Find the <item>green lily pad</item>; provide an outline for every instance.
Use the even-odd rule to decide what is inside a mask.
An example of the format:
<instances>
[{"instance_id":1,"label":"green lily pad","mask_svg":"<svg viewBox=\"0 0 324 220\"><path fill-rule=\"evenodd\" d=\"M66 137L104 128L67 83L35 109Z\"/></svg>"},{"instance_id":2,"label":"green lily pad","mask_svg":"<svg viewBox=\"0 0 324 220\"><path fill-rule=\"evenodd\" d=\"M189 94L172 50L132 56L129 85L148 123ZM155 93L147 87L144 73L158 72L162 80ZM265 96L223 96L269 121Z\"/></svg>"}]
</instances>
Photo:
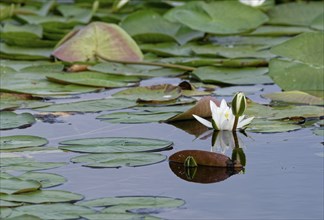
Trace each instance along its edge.
<instances>
[{"instance_id":1,"label":"green lily pad","mask_svg":"<svg viewBox=\"0 0 324 220\"><path fill-rule=\"evenodd\" d=\"M165 16L168 20L181 23L189 27L194 30L198 30L204 32L216 34L235 34L249 31L259 26L267 21L268 17L259 10L242 4L236 1L218 1L207 3L200 1L192 1L194 2L189 2L182 6L176 7L167 12Z\"/></svg>"},{"instance_id":2,"label":"green lily pad","mask_svg":"<svg viewBox=\"0 0 324 220\"><path fill-rule=\"evenodd\" d=\"M113 96L118 98L122 98L131 100L135 100L139 103L159 103L168 102L174 100L175 100L181 96L181 88L177 86L175 86L168 84L160 84L162 85L157 85L142 87L130 88L116 93L111 96Z\"/></svg>"},{"instance_id":3,"label":"green lily pad","mask_svg":"<svg viewBox=\"0 0 324 220\"><path fill-rule=\"evenodd\" d=\"M299 91L288 91L284 92L279 92L267 94L263 94L262 96L266 98L270 99L274 101L278 101L283 102L300 104L317 105L324 105L324 99L319 97L313 96L307 93Z\"/></svg>"},{"instance_id":4,"label":"green lily pad","mask_svg":"<svg viewBox=\"0 0 324 220\"><path fill-rule=\"evenodd\" d=\"M99 88L93 87L74 85L65 85L51 82L46 79L46 73L27 73L23 73L7 74L1 74L0 83L1 88L0 91L19 93L29 94L37 96L48 96L67 95L78 94L88 92L93 92L99 90Z\"/></svg>"},{"instance_id":5,"label":"green lily pad","mask_svg":"<svg viewBox=\"0 0 324 220\"><path fill-rule=\"evenodd\" d=\"M114 113L100 115L95 118L111 123L123 123L127 124L140 123L144 123L157 122L164 121L178 114L178 112L160 112L162 113L156 112L112 112Z\"/></svg>"},{"instance_id":6,"label":"green lily pad","mask_svg":"<svg viewBox=\"0 0 324 220\"><path fill-rule=\"evenodd\" d=\"M323 136L324 138L324 129L320 128L316 128L313 130L313 134L317 135L318 136ZM323 154L324 156L324 153Z\"/></svg>"},{"instance_id":7,"label":"green lily pad","mask_svg":"<svg viewBox=\"0 0 324 220\"><path fill-rule=\"evenodd\" d=\"M100 99L84 101L65 103L60 104L56 104L43 108L38 108L37 110L48 112L96 112L108 110L115 110L120 109L127 108L137 105L134 101L116 98L109 98L105 99Z\"/></svg>"},{"instance_id":8,"label":"green lily pad","mask_svg":"<svg viewBox=\"0 0 324 220\"><path fill-rule=\"evenodd\" d=\"M274 24L286 25L290 25L309 26L316 17L323 13L323 6L321 2L294 2L290 3L284 4L279 4L273 8L268 11L269 19L270 17L269 23Z\"/></svg>"},{"instance_id":9,"label":"green lily pad","mask_svg":"<svg viewBox=\"0 0 324 220\"><path fill-rule=\"evenodd\" d=\"M23 203L19 203L13 202L8 201L0 200L0 208L3 207L17 207L23 205Z\"/></svg>"},{"instance_id":10,"label":"green lily pad","mask_svg":"<svg viewBox=\"0 0 324 220\"><path fill-rule=\"evenodd\" d=\"M64 141L59 143L67 146L60 146L59 149L77 152L96 153L102 153L135 152L158 151L165 150L171 148L173 143L169 141L156 139L139 138L123 137L109 137L105 138L91 138L71 140Z\"/></svg>"},{"instance_id":11,"label":"green lily pad","mask_svg":"<svg viewBox=\"0 0 324 220\"><path fill-rule=\"evenodd\" d=\"M41 186L41 185L38 181L32 180L23 180L19 178L11 177L13 178L0 178L1 185L0 194L2 193L7 194L17 194L35 191L39 189Z\"/></svg>"},{"instance_id":12,"label":"green lily pad","mask_svg":"<svg viewBox=\"0 0 324 220\"><path fill-rule=\"evenodd\" d=\"M80 205L90 207L107 207L111 206L113 207L118 206L122 206L122 207L125 211L128 210L138 209L143 208L143 209L148 208L156 209L167 208L174 208L182 206L185 204L185 201L180 199L167 197L140 196L136 196L126 197L121 196L119 197L108 197L97 199L86 201L82 201L77 203ZM109 213L109 208L105 210L102 212Z\"/></svg>"},{"instance_id":13,"label":"green lily pad","mask_svg":"<svg viewBox=\"0 0 324 220\"><path fill-rule=\"evenodd\" d=\"M10 46L4 43L0 43L0 58L5 59L12 59L31 60L49 60L51 54L52 48L32 48L24 47Z\"/></svg>"},{"instance_id":14,"label":"green lily pad","mask_svg":"<svg viewBox=\"0 0 324 220\"><path fill-rule=\"evenodd\" d=\"M68 163L60 162L39 162L32 159L19 157L9 157L7 158L1 157L0 162L2 172L3 171L9 171L13 170L20 171L30 171L41 170L50 169L63 166L67 164Z\"/></svg>"},{"instance_id":15,"label":"green lily pad","mask_svg":"<svg viewBox=\"0 0 324 220\"><path fill-rule=\"evenodd\" d=\"M192 72L192 76L196 78L205 83L220 83L225 84L242 85L261 84L272 83L272 81L266 73L268 72L268 68L233 68L213 67L210 66L206 67L202 67L198 68Z\"/></svg>"},{"instance_id":16,"label":"green lily pad","mask_svg":"<svg viewBox=\"0 0 324 220\"><path fill-rule=\"evenodd\" d=\"M91 214L96 212L86 207L80 206L79 206L67 203L63 203L59 204L47 204L31 205L27 205L16 208L13 212L10 217L18 217L26 214L36 216L42 219L64 220L67 219L77 219L81 217L81 215L87 214Z\"/></svg>"},{"instance_id":17,"label":"green lily pad","mask_svg":"<svg viewBox=\"0 0 324 220\"><path fill-rule=\"evenodd\" d=\"M114 24L109 24L102 22L93 22L88 25L80 30L72 36L63 41L52 53L55 57L61 60L70 62L81 61L94 61L98 60L98 56L108 59L114 60L135 61L139 61L143 59L143 55L135 42L125 31L118 26ZM89 41L94 43L88 43Z\"/></svg>"},{"instance_id":18,"label":"green lily pad","mask_svg":"<svg viewBox=\"0 0 324 220\"><path fill-rule=\"evenodd\" d=\"M9 216L11 215L12 211L12 209L10 208L4 207L0 207L0 217L1 219L5 219Z\"/></svg>"},{"instance_id":19,"label":"green lily pad","mask_svg":"<svg viewBox=\"0 0 324 220\"><path fill-rule=\"evenodd\" d=\"M258 133L268 133L285 132L292 131L296 130L301 129L301 126L296 124L293 124L288 122L273 120L262 120L254 119L251 124L247 127L246 131Z\"/></svg>"},{"instance_id":20,"label":"green lily pad","mask_svg":"<svg viewBox=\"0 0 324 220\"><path fill-rule=\"evenodd\" d=\"M308 93L313 94L320 95L324 88L323 85L324 85L323 72L323 68L314 68L306 64L294 62L278 59L274 59L270 61L269 68L269 75L278 86L284 90L288 91L295 90L299 90Z\"/></svg>"},{"instance_id":21,"label":"green lily pad","mask_svg":"<svg viewBox=\"0 0 324 220\"><path fill-rule=\"evenodd\" d=\"M324 13L321 14L314 19L311 23L311 27L315 29L323 31L324 29Z\"/></svg>"},{"instance_id":22,"label":"green lily pad","mask_svg":"<svg viewBox=\"0 0 324 220\"><path fill-rule=\"evenodd\" d=\"M91 154L79 156L71 158L71 162L78 163L85 163L83 166L95 168L118 168L124 166L128 167L132 167L145 166L158 163L164 161L167 157L164 155L156 153L110 153L108 154Z\"/></svg>"},{"instance_id":23,"label":"green lily pad","mask_svg":"<svg viewBox=\"0 0 324 220\"><path fill-rule=\"evenodd\" d=\"M47 139L40 137L36 136L22 135L15 135L11 136L1 136L0 139L0 150L15 149L20 148L33 147L37 147L45 145L48 143Z\"/></svg>"},{"instance_id":24,"label":"green lily pad","mask_svg":"<svg viewBox=\"0 0 324 220\"><path fill-rule=\"evenodd\" d=\"M20 202L31 203L35 204L46 203L70 202L74 202L83 199L82 195L66 191L54 190L41 190L43 191L38 190L38 191L31 192L19 194L14 194L10 195L0 194L0 199L7 201Z\"/></svg>"},{"instance_id":25,"label":"green lily pad","mask_svg":"<svg viewBox=\"0 0 324 220\"><path fill-rule=\"evenodd\" d=\"M311 32L315 31L311 29L311 28L299 26L280 26L269 25L265 26L261 26L252 32L247 35L252 36L278 36L276 37L285 36L293 36L306 32Z\"/></svg>"},{"instance_id":26,"label":"green lily pad","mask_svg":"<svg viewBox=\"0 0 324 220\"><path fill-rule=\"evenodd\" d=\"M186 44L181 46L174 42L165 42L165 43L145 44L141 44L140 47L142 51L147 52L153 53L157 55L165 57L170 56L188 56L192 55L192 50L195 46L195 44Z\"/></svg>"},{"instance_id":27,"label":"green lily pad","mask_svg":"<svg viewBox=\"0 0 324 220\"><path fill-rule=\"evenodd\" d=\"M137 214L133 213L97 213L95 214L84 214L81 216L89 220L109 219L128 220L160 220L162 219L154 216Z\"/></svg>"},{"instance_id":28,"label":"green lily pad","mask_svg":"<svg viewBox=\"0 0 324 220\"><path fill-rule=\"evenodd\" d=\"M100 73L96 72L79 72L77 73L59 73L48 75L47 78L48 80L59 83L65 83L81 85L97 87L106 88L110 88L125 87L134 85L134 83L129 83L132 82L136 82L140 79L134 76L121 76L109 74Z\"/></svg>"},{"instance_id":29,"label":"green lily pad","mask_svg":"<svg viewBox=\"0 0 324 220\"><path fill-rule=\"evenodd\" d=\"M33 115L29 113L25 113L17 114L13 112L5 111L0 111L0 130L4 130L17 128L21 128L30 126L36 122L36 121Z\"/></svg>"},{"instance_id":30,"label":"green lily pad","mask_svg":"<svg viewBox=\"0 0 324 220\"><path fill-rule=\"evenodd\" d=\"M27 172L19 176L19 179L28 180L34 180L38 181L41 185L42 188L44 188L56 186L60 185L66 182L67 180L62 176L56 174L39 172Z\"/></svg>"},{"instance_id":31,"label":"green lily pad","mask_svg":"<svg viewBox=\"0 0 324 220\"><path fill-rule=\"evenodd\" d=\"M52 104L51 102L46 102L35 100L34 100L32 96L24 94L20 94L8 93L1 92L0 95L0 109L1 111L5 110L24 109L29 109L43 107L48 106Z\"/></svg>"}]
</instances>

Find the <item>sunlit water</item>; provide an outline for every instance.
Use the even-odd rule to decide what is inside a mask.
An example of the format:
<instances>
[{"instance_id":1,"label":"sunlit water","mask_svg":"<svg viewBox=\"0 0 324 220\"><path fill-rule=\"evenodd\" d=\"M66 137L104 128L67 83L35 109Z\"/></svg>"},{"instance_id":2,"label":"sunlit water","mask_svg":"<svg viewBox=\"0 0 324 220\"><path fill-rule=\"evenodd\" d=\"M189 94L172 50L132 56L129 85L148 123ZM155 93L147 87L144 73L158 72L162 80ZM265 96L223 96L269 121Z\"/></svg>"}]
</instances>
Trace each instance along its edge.
<instances>
[{"instance_id":1,"label":"sunlit water","mask_svg":"<svg viewBox=\"0 0 324 220\"><path fill-rule=\"evenodd\" d=\"M124 167L119 169L95 169L83 167L79 164L71 164L59 168L43 171L57 173L67 178L67 182L52 189L60 189L83 194L86 200L109 196L129 196L134 195L175 197L185 200L186 204L181 208L164 210L154 215L168 219L323 219L323 176L324 170L323 157L318 155L323 154L323 137L314 135L311 128L290 132L266 134L248 133L248 137L241 137L245 145L244 151L246 156L247 162L244 172L234 175L223 181L209 184L194 183L179 178L171 171L168 161L153 165L133 168ZM77 138L98 137L138 137L155 138L169 140L174 142L173 150L161 152L168 156L180 150L189 149L197 149L209 151L211 147L211 138L201 140L172 125L163 123L135 124L113 124L96 120L95 117L103 113L87 113L58 118L64 122L51 124L39 121L29 128L1 131L1 135L25 134L46 137L49 141L48 146L56 147L60 141ZM61 161L68 162L71 157L79 154L66 152L62 153L35 154L31 156L41 161L57 162ZM103 97L111 94L111 91L106 93L81 95L83 99ZM249 97L255 101L266 102L257 94ZM265 86L265 90L278 90L273 86ZM231 149L225 152L231 156ZM150 80L148 84L155 83Z\"/></svg>"}]
</instances>

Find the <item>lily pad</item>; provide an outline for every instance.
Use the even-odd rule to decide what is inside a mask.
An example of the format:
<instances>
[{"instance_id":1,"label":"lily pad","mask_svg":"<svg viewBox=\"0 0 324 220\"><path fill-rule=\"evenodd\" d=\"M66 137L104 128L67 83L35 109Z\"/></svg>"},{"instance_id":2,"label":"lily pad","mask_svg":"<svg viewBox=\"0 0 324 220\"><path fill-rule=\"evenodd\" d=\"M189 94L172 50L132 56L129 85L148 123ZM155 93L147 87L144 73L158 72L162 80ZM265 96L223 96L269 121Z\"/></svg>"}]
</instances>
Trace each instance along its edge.
<instances>
[{"instance_id":1,"label":"lily pad","mask_svg":"<svg viewBox=\"0 0 324 220\"><path fill-rule=\"evenodd\" d=\"M236 1L218 1L207 3L200 1L192 1L194 2L189 2L182 6L177 7L167 12L165 16L169 20L175 22L179 22L191 28L191 29L198 30L204 32L216 34L235 34L249 31L259 26L267 21L268 17L259 10L242 4Z\"/></svg>"},{"instance_id":2,"label":"lily pad","mask_svg":"<svg viewBox=\"0 0 324 220\"><path fill-rule=\"evenodd\" d=\"M102 22L93 22L88 25L77 32L64 41L54 50L52 54L56 57L61 60L70 62L81 61L94 61L98 60L98 56L103 58L112 60L133 61L139 61L143 59L143 55L135 42L125 31L118 26L114 24L109 24Z\"/></svg>"},{"instance_id":3,"label":"lily pad","mask_svg":"<svg viewBox=\"0 0 324 220\"><path fill-rule=\"evenodd\" d=\"M111 219L128 220L150 220L160 220L162 219L154 216L146 215L131 213L117 213L113 212L111 213L105 213L87 214L82 214L82 218L83 217L89 220L94 220L107 219Z\"/></svg>"},{"instance_id":4,"label":"lily pad","mask_svg":"<svg viewBox=\"0 0 324 220\"><path fill-rule=\"evenodd\" d=\"M54 82L65 84L65 83L70 84L98 87L105 88L112 88L125 87L134 85L134 83L129 83L131 82L135 82L139 81L139 78L128 76L120 76L94 72L79 72L77 73L60 73L52 74L47 76L47 79Z\"/></svg>"},{"instance_id":5,"label":"lily pad","mask_svg":"<svg viewBox=\"0 0 324 220\"><path fill-rule=\"evenodd\" d=\"M135 100L139 103L161 103L170 101L175 100L181 96L181 88L177 86L175 86L168 84L162 84L160 85L156 85L143 87L139 87L127 89L113 94L114 97L127 99L131 100Z\"/></svg>"},{"instance_id":6,"label":"lily pad","mask_svg":"<svg viewBox=\"0 0 324 220\"><path fill-rule=\"evenodd\" d=\"M270 17L269 23L273 24L288 25L292 25L307 26L311 25L312 21L323 12L323 6L321 2L291 2L293 3L279 4L273 8L268 11L269 19Z\"/></svg>"},{"instance_id":7,"label":"lily pad","mask_svg":"<svg viewBox=\"0 0 324 220\"><path fill-rule=\"evenodd\" d=\"M0 178L1 184L0 195L1 193L8 194L17 194L35 191L41 187L41 185L38 181L32 180L23 180L19 178L11 177L13 178Z\"/></svg>"},{"instance_id":8,"label":"lily pad","mask_svg":"<svg viewBox=\"0 0 324 220\"><path fill-rule=\"evenodd\" d=\"M0 207L0 218L2 219L6 219L9 215L10 217L11 212L12 214L12 209L10 208L4 207Z\"/></svg>"},{"instance_id":9,"label":"lily pad","mask_svg":"<svg viewBox=\"0 0 324 220\"><path fill-rule=\"evenodd\" d=\"M7 201L20 202L31 203L35 204L46 203L70 202L74 202L83 199L82 195L66 191L54 190L39 190L37 191L19 194L15 194L9 195L0 194L0 199Z\"/></svg>"},{"instance_id":10,"label":"lily pad","mask_svg":"<svg viewBox=\"0 0 324 220\"><path fill-rule=\"evenodd\" d=\"M13 202L8 201L0 200L0 208L3 207L17 207L23 205L23 203L19 203Z\"/></svg>"},{"instance_id":11,"label":"lily pad","mask_svg":"<svg viewBox=\"0 0 324 220\"><path fill-rule=\"evenodd\" d=\"M19 179L28 180L34 180L38 181L41 185L42 188L44 188L56 186L60 185L66 182L67 180L62 176L56 174L39 172L27 172L19 176Z\"/></svg>"},{"instance_id":12,"label":"lily pad","mask_svg":"<svg viewBox=\"0 0 324 220\"><path fill-rule=\"evenodd\" d=\"M33 147L37 147L45 145L48 143L47 139L40 137L36 136L22 135L15 135L11 136L1 136L0 139L0 150L15 149L20 148Z\"/></svg>"},{"instance_id":13,"label":"lily pad","mask_svg":"<svg viewBox=\"0 0 324 220\"><path fill-rule=\"evenodd\" d=\"M279 92L267 94L263 94L262 96L266 98L270 99L274 101L278 101L283 102L300 104L317 105L324 105L324 99L319 97L313 96L307 93L299 91L288 91L284 92Z\"/></svg>"},{"instance_id":14,"label":"lily pad","mask_svg":"<svg viewBox=\"0 0 324 220\"><path fill-rule=\"evenodd\" d=\"M77 219L81 217L81 215L86 214L91 214L95 212L87 207L79 206L67 203L63 203L61 204L47 204L31 205L27 205L20 207L16 208L10 217L18 217L26 214L36 216L42 219L64 220L67 219Z\"/></svg>"},{"instance_id":15,"label":"lily pad","mask_svg":"<svg viewBox=\"0 0 324 220\"><path fill-rule=\"evenodd\" d=\"M143 152L158 151L170 149L173 143L169 141L164 140L143 138L119 137L109 137L105 138L104 137L100 138L91 138L70 140L64 141L59 143L67 146L60 146L59 149L66 150L75 152L96 153L110 153L133 152Z\"/></svg>"},{"instance_id":16,"label":"lily pad","mask_svg":"<svg viewBox=\"0 0 324 220\"><path fill-rule=\"evenodd\" d=\"M41 111L50 112L98 112L108 110L115 110L120 109L127 108L137 105L134 101L116 98L109 98L105 99L100 99L83 101L66 103L59 104L55 104L51 106L43 108L38 108L37 110Z\"/></svg>"},{"instance_id":17,"label":"lily pad","mask_svg":"<svg viewBox=\"0 0 324 220\"><path fill-rule=\"evenodd\" d=\"M36 121L32 114L28 113L25 113L17 114L13 112L5 111L0 111L0 130L4 130L18 128L22 128L30 126L36 122Z\"/></svg>"},{"instance_id":18,"label":"lily pad","mask_svg":"<svg viewBox=\"0 0 324 220\"><path fill-rule=\"evenodd\" d=\"M198 68L192 72L192 76L196 78L205 83L217 83L237 85L263 84L272 83L272 81L266 73L268 72L268 68L233 68L213 67L209 66L207 67L202 67Z\"/></svg>"},{"instance_id":19,"label":"lily pad","mask_svg":"<svg viewBox=\"0 0 324 220\"><path fill-rule=\"evenodd\" d=\"M7 93L1 92L0 95L0 109L1 111L5 110L24 109L29 109L43 107L48 106L52 104L51 102L45 102L33 99L34 98L30 95L24 94Z\"/></svg>"},{"instance_id":20,"label":"lily pad","mask_svg":"<svg viewBox=\"0 0 324 220\"><path fill-rule=\"evenodd\" d=\"M71 161L75 163L85 163L83 166L95 168L118 168L123 166L130 167L146 166L164 161L167 157L164 155L156 153L110 153L108 154L91 154L79 156L72 158Z\"/></svg>"},{"instance_id":21,"label":"lily pad","mask_svg":"<svg viewBox=\"0 0 324 220\"><path fill-rule=\"evenodd\" d=\"M287 122L275 120L262 120L254 119L251 124L250 124L246 130L246 131L260 133L268 133L285 132L292 131L296 130L301 129L301 126L296 124L294 124Z\"/></svg>"},{"instance_id":22,"label":"lily pad","mask_svg":"<svg viewBox=\"0 0 324 220\"><path fill-rule=\"evenodd\" d=\"M9 59L13 59L32 60L49 60L51 53L52 49L50 48L31 48L25 47L11 46L0 42L0 58Z\"/></svg>"},{"instance_id":23,"label":"lily pad","mask_svg":"<svg viewBox=\"0 0 324 220\"><path fill-rule=\"evenodd\" d=\"M311 27L315 29L323 31L324 29L324 13L321 14L314 19L311 23Z\"/></svg>"},{"instance_id":24,"label":"lily pad","mask_svg":"<svg viewBox=\"0 0 324 220\"><path fill-rule=\"evenodd\" d=\"M169 208L174 208L182 206L185 204L185 201L180 199L167 197L140 196L121 196L119 197L108 197L85 201L78 202L79 205L90 207L109 207L122 206L122 207L125 211L128 210L132 210L142 208L150 208L154 209ZM110 211L109 208L102 211L106 213Z\"/></svg>"}]
</instances>

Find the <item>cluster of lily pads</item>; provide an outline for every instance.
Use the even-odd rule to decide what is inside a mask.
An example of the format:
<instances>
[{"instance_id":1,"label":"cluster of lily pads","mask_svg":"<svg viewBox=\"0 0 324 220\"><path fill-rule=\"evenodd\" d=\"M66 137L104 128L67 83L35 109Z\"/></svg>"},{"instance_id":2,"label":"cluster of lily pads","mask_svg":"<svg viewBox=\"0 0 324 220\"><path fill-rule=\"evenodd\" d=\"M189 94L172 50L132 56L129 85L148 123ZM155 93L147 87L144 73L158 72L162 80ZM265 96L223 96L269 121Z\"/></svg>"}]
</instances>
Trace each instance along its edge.
<instances>
[{"instance_id":1,"label":"cluster of lily pads","mask_svg":"<svg viewBox=\"0 0 324 220\"><path fill-rule=\"evenodd\" d=\"M244 91L248 96L261 92L264 85L276 84L284 91L261 95L271 101L268 106L248 99L245 114L255 119L245 131L266 133L291 131L305 127L313 127L315 135L323 135L323 120L319 120L323 113L324 30L322 1L296 2L275 5L274 0L268 0L257 8L242 4L238 1L186 1L182 0L160 1L124 1L123 5L109 0L91 1L75 0L72 4L55 1L1 1L0 6L0 59L0 130L31 127L40 118L40 114L56 115L93 112L98 114L97 119L109 123L147 123L166 122L197 136L207 130L195 128L193 120L186 124L195 114L205 118L210 117L209 104L213 96L231 96L238 91ZM82 201L82 195L65 191L45 189L64 183L65 177L36 171L67 165L60 162L39 162L27 156L18 158L16 152L52 151L58 148L43 147L48 143L45 138L28 135L0 136L1 167L1 181L0 202L1 218L66 219L70 218L103 219L133 218L152 219L157 218L133 210L153 209L178 207L184 204L183 200L164 197L120 197L106 198L90 201ZM173 144L169 141L140 138L113 137L103 137L62 141L58 149L84 154L70 159L87 167L102 167L143 166L165 161L166 156L155 151L169 150ZM62 98L67 99L83 93L102 93L106 91L110 93L106 98L56 103ZM144 81L153 78L174 80L173 84L166 83L146 86L140 84ZM18 113L14 110L25 110L29 112ZM10 174L17 171L23 173L19 175ZM107 207L98 212L97 207Z\"/></svg>"}]
</instances>

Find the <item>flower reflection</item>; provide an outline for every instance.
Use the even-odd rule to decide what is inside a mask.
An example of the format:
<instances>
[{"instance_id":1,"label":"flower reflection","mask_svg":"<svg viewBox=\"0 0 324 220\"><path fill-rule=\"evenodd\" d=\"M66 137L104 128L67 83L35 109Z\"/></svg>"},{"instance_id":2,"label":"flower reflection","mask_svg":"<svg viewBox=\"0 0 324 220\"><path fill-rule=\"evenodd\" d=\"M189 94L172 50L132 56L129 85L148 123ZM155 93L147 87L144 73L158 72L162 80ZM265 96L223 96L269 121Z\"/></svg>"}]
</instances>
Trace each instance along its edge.
<instances>
[{"instance_id":1,"label":"flower reflection","mask_svg":"<svg viewBox=\"0 0 324 220\"><path fill-rule=\"evenodd\" d=\"M226 131L216 131L218 132L213 132L212 141L211 151L220 153L225 154L228 149L232 150L235 148L241 148L245 147L243 142L236 132Z\"/></svg>"}]
</instances>

